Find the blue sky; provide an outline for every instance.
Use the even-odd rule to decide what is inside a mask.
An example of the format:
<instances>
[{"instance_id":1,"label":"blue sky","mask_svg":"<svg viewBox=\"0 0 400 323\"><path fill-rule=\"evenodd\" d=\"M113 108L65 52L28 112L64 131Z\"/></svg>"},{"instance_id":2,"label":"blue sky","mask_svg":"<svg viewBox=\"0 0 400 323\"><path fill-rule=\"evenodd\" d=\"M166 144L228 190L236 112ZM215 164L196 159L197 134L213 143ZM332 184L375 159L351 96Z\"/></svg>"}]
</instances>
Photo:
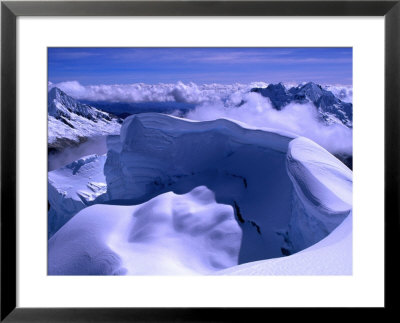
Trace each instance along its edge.
<instances>
[{"instance_id":1,"label":"blue sky","mask_svg":"<svg viewBox=\"0 0 400 323\"><path fill-rule=\"evenodd\" d=\"M48 80L55 83L66 81L77 81L84 85L107 84L152 83L174 83L178 81L186 82L205 83L247 83L255 81L263 81L268 83L285 82L306 82L311 81L323 84L335 84L352 85L352 48L347 48L48 48Z\"/></svg>"}]
</instances>

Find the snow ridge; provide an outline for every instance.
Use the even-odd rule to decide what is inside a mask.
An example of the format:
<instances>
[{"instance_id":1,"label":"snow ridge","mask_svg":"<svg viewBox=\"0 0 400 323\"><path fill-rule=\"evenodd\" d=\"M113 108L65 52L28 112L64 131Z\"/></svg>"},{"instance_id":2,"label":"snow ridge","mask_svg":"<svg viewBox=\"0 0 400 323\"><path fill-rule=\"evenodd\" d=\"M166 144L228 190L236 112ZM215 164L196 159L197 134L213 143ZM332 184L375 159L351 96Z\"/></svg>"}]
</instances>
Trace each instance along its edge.
<instances>
[{"instance_id":1,"label":"snow ridge","mask_svg":"<svg viewBox=\"0 0 400 323\"><path fill-rule=\"evenodd\" d=\"M55 86L48 92L48 150L61 150L69 145L77 144L91 137L118 133L120 128L120 120L113 116L88 105L83 104L69 96Z\"/></svg>"}]
</instances>

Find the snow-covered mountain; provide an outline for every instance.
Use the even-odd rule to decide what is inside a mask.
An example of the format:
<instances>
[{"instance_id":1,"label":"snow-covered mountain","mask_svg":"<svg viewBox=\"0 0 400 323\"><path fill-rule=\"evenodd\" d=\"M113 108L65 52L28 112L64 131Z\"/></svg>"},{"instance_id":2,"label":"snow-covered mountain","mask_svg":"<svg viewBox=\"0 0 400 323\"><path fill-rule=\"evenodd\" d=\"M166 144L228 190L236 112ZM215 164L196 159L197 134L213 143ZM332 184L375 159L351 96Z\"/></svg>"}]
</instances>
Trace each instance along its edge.
<instances>
[{"instance_id":1,"label":"snow-covered mountain","mask_svg":"<svg viewBox=\"0 0 400 323\"><path fill-rule=\"evenodd\" d=\"M218 120L207 122L194 122L154 113L131 116L125 119L120 136L109 136L108 141L109 149L104 169L107 191L101 194L102 202L110 205L79 205L86 208L75 214L68 215L71 219L57 231L49 241L49 272L53 274L153 274L210 273L239 264L294 254L316 243L331 233L352 213L352 172L329 152L308 139L283 133L249 129L227 120ZM58 198L59 205L69 205L68 199L91 201L94 193L80 195L62 188L85 167L92 164L101 167L94 157L67 167L52 178L52 186L57 189L48 192ZM89 191L92 179L76 179ZM348 274L349 263L343 269L337 268L336 273ZM299 273L304 272L308 262L300 261Z\"/></svg>"},{"instance_id":2,"label":"snow-covered mountain","mask_svg":"<svg viewBox=\"0 0 400 323\"><path fill-rule=\"evenodd\" d=\"M54 84L49 81L48 89L57 87L69 95L79 100L84 101L116 103L141 103L145 102L149 103L182 102L189 104L200 104L208 102L226 101L233 95L240 95L247 92L253 88L263 88L267 87L269 83L260 81L243 84L238 83L228 84L218 84L214 83L204 84L197 84L192 82L184 83L180 82L167 84L166 83L150 84L141 83L125 84L109 84L83 85L76 81L68 81ZM352 102L352 86L336 84L326 84L322 86L344 102ZM290 83L284 83L287 89L300 86L304 84Z\"/></svg>"},{"instance_id":3,"label":"snow-covered mountain","mask_svg":"<svg viewBox=\"0 0 400 323\"><path fill-rule=\"evenodd\" d=\"M91 106L81 103L68 95L56 87L53 87L48 93L48 147L49 151L53 150L58 151L63 149L68 146L81 143L90 137L119 133L121 121L108 113L101 111Z\"/></svg>"},{"instance_id":4,"label":"snow-covered mountain","mask_svg":"<svg viewBox=\"0 0 400 323\"><path fill-rule=\"evenodd\" d=\"M308 83L287 89L282 83L276 84L270 84L265 88L254 88L250 90L253 92L259 93L263 96L269 98L273 106L278 110L280 110L290 103L297 103L301 104L310 103L314 104L321 116L328 124L330 123L339 122L349 127L352 127L352 103L344 102L337 97L330 91L315 83L310 82Z\"/></svg>"}]
</instances>

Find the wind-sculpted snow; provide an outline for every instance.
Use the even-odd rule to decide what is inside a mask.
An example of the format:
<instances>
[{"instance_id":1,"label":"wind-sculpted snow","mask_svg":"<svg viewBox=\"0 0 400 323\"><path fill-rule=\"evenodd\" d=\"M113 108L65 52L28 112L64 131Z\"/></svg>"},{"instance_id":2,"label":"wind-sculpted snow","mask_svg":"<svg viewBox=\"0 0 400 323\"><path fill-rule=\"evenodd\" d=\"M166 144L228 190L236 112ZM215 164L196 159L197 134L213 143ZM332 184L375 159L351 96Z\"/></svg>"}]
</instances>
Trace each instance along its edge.
<instances>
[{"instance_id":1,"label":"wind-sculpted snow","mask_svg":"<svg viewBox=\"0 0 400 323\"><path fill-rule=\"evenodd\" d=\"M80 159L66 166L48 173L48 200L50 205L50 209L48 215L48 233L50 237L61 227L77 213L84 208L88 206L103 200L106 192L106 185L103 170L106 156L91 155Z\"/></svg>"},{"instance_id":2,"label":"wind-sculpted snow","mask_svg":"<svg viewBox=\"0 0 400 323\"><path fill-rule=\"evenodd\" d=\"M49 241L48 275L145 275L208 274L237 264L241 237L241 231L234 217L232 207L216 203L213 192L204 187L199 187L184 195L177 195L171 192L160 195L143 204L134 206L96 205L87 208L79 213L59 230Z\"/></svg>"},{"instance_id":3,"label":"wind-sculpted snow","mask_svg":"<svg viewBox=\"0 0 400 323\"><path fill-rule=\"evenodd\" d=\"M292 210L292 214L289 225L289 229L286 233L286 238L287 245L283 248L290 253L295 253L309 246L325 237L348 215L352 208L352 171L330 154L322 148L308 139L304 138L297 138L290 143L287 158L287 167L289 176L293 184L294 189Z\"/></svg>"},{"instance_id":4,"label":"wind-sculpted snow","mask_svg":"<svg viewBox=\"0 0 400 323\"><path fill-rule=\"evenodd\" d=\"M105 112L103 112L88 105L80 103L54 86L48 93L48 146L49 150L54 150L59 151L70 145L81 143L91 137L118 133L120 128L120 124L116 118Z\"/></svg>"},{"instance_id":5,"label":"wind-sculpted snow","mask_svg":"<svg viewBox=\"0 0 400 323\"><path fill-rule=\"evenodd\" d=\"M108 142L109 150L104 170L107 183L107 203L129 205L142 203L160 194L170 191L180 194L186 193L198 186L205 185L214 192L217 202L231 205L234 209L236 219L243 232L239 256L239 263L278 257L299 251L319 241L336 228L351 211L351 171L322 147L304 138L294 139L294 135L269 131L251 130L224 119L206 122L191 122L160 114L141 114L125 119L120 136L111 136Z\"/></svg>"}]
</instances>

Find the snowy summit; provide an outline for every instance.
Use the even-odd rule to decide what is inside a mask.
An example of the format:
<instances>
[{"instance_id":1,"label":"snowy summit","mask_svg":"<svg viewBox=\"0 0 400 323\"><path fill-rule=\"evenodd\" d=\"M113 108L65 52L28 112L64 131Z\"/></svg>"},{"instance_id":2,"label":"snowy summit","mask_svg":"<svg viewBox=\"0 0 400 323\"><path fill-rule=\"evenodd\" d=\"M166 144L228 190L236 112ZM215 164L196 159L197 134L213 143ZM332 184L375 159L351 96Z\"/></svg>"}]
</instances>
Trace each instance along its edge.
<instances>
[{"instance_id":1,"label":"snowy summit","mask_svg":"<svg viewBox=\"0 0 400 323\"><path fill-rule=\"evenodd\" d=\"M76 145L86 140L90 137L119 133L120 125L120 120L108 113L99 110L91 106L81 103L68 95L56 87L53 87L48 93L48 151L59 151L71 145Z\"/></svg>"}]
</instances>

